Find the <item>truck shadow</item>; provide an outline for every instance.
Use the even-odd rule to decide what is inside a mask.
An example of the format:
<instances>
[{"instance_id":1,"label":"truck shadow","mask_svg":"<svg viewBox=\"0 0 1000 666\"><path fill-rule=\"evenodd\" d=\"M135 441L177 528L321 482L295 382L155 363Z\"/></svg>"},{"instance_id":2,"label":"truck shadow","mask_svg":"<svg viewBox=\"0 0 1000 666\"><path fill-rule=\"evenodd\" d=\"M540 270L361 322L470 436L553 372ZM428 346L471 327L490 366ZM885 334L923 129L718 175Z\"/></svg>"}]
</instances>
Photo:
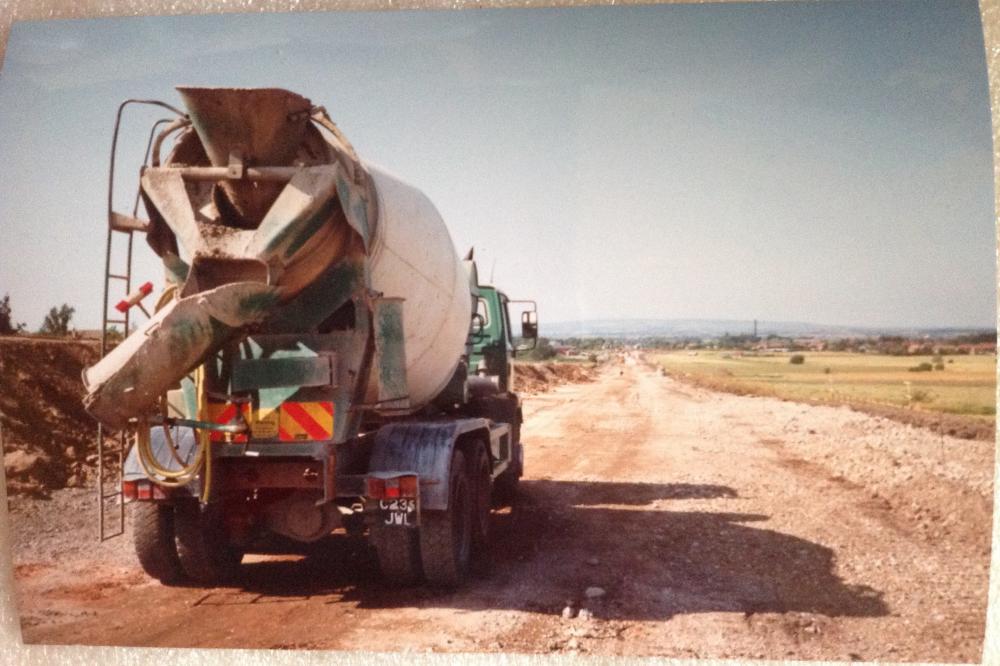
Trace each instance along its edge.
<instances>
[{"instance_id":1,"label":"truck shadow","mask_svg":"<svg viewBox=\"0 0 1000 666\"><path fill-rule=\"evenodd\" d=\"M323 597L326 603L353 602L364 608L439 607L473 610L517 610L558 615L568 602L587 606L597 618L626 620L665 619L680 614L712 612L768 613L800 612L836 616L884 616L889 612L880 592L867 586L847 584L834 573L835 552L826 546L763 527L769 517L757 514L683 509L684 500L736 499L736 490L723 486L692 484L659 484L526 480L516 507L494 514L494 545L477 566L479 575L460 591L448 592L422 587L394 588L380 581L377 562L362 540L328 539L299 561L268 560L243 564L238 591L209 593L198 604L255 603L267 603ZM587 587L601 587L606 593L597 600L584 599Z\"/></svg>"}]
</instances>

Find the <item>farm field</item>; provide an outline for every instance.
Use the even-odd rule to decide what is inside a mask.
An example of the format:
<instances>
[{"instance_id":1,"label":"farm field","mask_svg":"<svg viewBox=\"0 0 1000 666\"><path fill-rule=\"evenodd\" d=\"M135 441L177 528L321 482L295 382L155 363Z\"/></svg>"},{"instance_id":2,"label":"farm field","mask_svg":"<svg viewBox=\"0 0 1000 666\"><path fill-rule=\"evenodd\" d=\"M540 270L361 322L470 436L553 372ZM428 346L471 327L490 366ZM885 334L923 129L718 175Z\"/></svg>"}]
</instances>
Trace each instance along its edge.
<instances>
[{"instance_id":1,"label":"farm field","mask_svg":"<svg viewBox=\"0 0 1000 666\"><path fill-rule=\"evenodd\" d=\"M987 423L995 419L996 355L960 355L943 357L943 370L910 371L922 364L934 365L934 356L896 356L839 352L795 352L766 355L742 355L738 352L708 351L679 351L659 354L650 357L669 375L730 392L766 395L798 401L857 405L883 405L959 415ZM802 364L791 364L790 357L799 353L805 358Z\"/></svg>"}]
</instances>

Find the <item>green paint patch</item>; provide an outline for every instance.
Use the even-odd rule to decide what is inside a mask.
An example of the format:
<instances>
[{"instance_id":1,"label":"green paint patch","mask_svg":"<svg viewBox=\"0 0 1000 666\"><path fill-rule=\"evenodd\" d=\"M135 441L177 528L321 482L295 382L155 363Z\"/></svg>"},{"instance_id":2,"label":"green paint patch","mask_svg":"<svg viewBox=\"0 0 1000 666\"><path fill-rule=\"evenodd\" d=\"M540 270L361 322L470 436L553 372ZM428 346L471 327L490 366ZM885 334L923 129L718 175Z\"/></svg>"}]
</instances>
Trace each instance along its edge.
<instances>
[{"instance_id":1,"label":"green paint patch","mask_svg":"<svg viewBox=\"0 0 1000 666\"><path fill-rule=\"evenodd\" d=\"M164 255L163 259L165 268L168 274L167 279L171 282L180 285L187 279L190 269L189 265L178 256L172 253Z\"/></svg>"},{"instance_id":2,"label":"green paint patch","mask_svg":"<svg viewBox=\"0 0 1000 666\"><path fill-rule=\"evenodd\" d=\"M331 216L337 203L335 199L330 198L316 211L310 215L293 219L286 224L274 223L280 226L265 246L265 252L270 253L280 252L286 260L296 253L327 221Z\"/></svg>"},{"instance_id":3,"label":"green paint patch","mask_svg":"<svg viewBox=\"0 0 1000 666\"><path fill-rule=\"evenodd\" d=\"M331 216L337 203L335 199L330 199L314 214L302 220L289 225L286 229L288 235L291 239L284 252L284 256L287 260L298 251L324 225Z\"/></svg>"},{"instance_id":4,"label":"green paint patch","mask_svg":"<svg viewBox=\"0 0 1000 666\"><path fill-rule=\"evenodd\" d=\"M315 281L304 289L297 297L274 313L270 318L269 329L273 332L283 331L292 332L306 330L316 326L327 318L364 286L364 264L357 260L344 260L330 267Z\"/></svg>"},{"instance_id":5,"label":"green paint patch","mask_svg":"<svg viewBox=\"0 0 1000 666\"><path fill-rule=\"evenodd\" d=\"M352 221L352 226L361 235L364 245L367 251L370 241L370 232L367 221L367 207L363 199L357 196L352 196L352 191L346 180L338 176L337 189L337 195L342 207Z\"/></svg>"},{"instance_id":6,"label":"green paint patch","mask_svg":"<svg viewBox=\"0 0 1000 666\"><path fill-rule=\"evenodd\" d=\"M241 317L254 318L254 316L271 309L278 303L278 295L276 291L265 291L247 295L240 298L237 305L238 312L240 313Z\"/></svg>"},{"instance_id":7,"label":"green paint patch","mask_svg":"<svg viewBox=\"0 0 1000 666\"><path fill-rule=\"evenodd\" d=\"M402 303L398 301L379 301L375 307L375 340L378 356L379 400L390 400L405 397L407 392L406 358L405 354Z\"/></svg>"}]
</instances>

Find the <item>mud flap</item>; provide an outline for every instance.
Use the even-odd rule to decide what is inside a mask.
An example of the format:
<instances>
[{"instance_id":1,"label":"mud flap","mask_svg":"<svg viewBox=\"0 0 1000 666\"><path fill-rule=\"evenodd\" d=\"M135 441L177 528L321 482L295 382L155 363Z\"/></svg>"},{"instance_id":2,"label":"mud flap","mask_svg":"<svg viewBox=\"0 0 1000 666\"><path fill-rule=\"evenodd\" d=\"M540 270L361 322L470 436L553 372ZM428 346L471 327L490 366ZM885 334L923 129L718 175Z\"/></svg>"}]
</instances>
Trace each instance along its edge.
<instances>
[{"instance_id":1,"label":"mud flap","mask_svg":"<svg viewBox=\"0 0 1000 666\"><path fill-rule=\"evenodd\" d=\"M477 430L483 432L483 439L488 439L489 423L483 417L445 421L411 422L390 424L380 428L376 435L374 447L369 466L369 473L416 473L419 478L420 510L444 510L448 508L449 486L449 467L457 441L463 435Z\"/></svg>"}]
</instances>

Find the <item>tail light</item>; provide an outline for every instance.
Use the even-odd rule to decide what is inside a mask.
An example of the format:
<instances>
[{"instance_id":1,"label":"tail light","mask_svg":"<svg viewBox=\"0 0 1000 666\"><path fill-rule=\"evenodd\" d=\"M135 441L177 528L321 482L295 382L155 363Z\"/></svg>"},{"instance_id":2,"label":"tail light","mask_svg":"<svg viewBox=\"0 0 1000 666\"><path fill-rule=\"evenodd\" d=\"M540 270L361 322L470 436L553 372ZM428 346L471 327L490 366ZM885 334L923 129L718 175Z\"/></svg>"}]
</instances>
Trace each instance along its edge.
<instances>
[{"instance_id":1,"label":"tail light","mask_svg":"<svg viewBox=\"0 0 1000 666\"><path fill-rule=\"evenodd\" d=\"M388 478L371 476L367 478L367 497L374 499L384 499L417 498L419 484L417 475L402 475Z\"/></svg>"},{"instance_id":2,"label":"tail light","mask_svg":"<svg viewBox=\"0 0 1000 666\"><path fill-rule=\"evenodd\" d=\"M418 493L418 477L414 475L399 477L400 496L408 498L416 498Z\"/></svg>"},{"instance_id":3,"label":"tail light","mask_svg":"<svg viewBox=\"0 0 1000 666\"><path fill-rule=\"evenodd\" d=\"M146 479L138 479L140 480L123 481L122 486L122 490L125 501L146 501L167 499L167 493L160 485Z\"/></svg>"}]
</instances>

